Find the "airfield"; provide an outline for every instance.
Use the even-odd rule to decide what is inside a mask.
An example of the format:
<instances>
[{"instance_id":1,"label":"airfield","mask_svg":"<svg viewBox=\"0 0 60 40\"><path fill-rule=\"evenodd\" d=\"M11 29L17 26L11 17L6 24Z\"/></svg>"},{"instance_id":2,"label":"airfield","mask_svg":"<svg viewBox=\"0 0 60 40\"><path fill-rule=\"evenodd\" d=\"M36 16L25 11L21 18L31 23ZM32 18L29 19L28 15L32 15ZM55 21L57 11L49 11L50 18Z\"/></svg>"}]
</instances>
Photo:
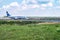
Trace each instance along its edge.
<instances>
[{"instance_id":1,"label":"airfield","mask_svg":"<svg viewBox=\"0 0 60 40\"><path fill-rule=\"evenodd\" d=\"M60 17L26 17L29 19L14 19L7 17L0 17L0 20L5 21L34 21L45 22L60 22Z\"/></svg>"},{"instance_id":2,"label":"airfield","mask_svg":"<svg viewBox=\"0 0 60 40\"><path fill-rule=\"evenodd\" d=\"M2 17L0 17L0 20L5 21L33 21L46 22L60 22L60 17L38 17L26 16L28 17L22 16L11 16L7 10L6 12L6 16Z\"/></svg>"},{"instance_id":3,"label":"airfield","mask_svg":"<svg viewBox=\"0 0 60 40\"><path fill-rule=\"evenodd\" d=\"M56 39L56 40L60 40L60 24L53 24L51 23L51 24L46 23L44 24L44 23L37 23L36 25L35 23L29 23L27 24L25 22L19 22L18 20L17 22L15 21L16 23L14 23L10 21L10 22L6 23L5 21L4 22L2 21L2 23L0 22L0 40L55 40ZM18 23L17 23L18 22ZM5 24L4 23L5 23ZM43 24L43 25L42 24Z\"/></svg>"},{"instance_id":4,"label":"airfield","mask_svg":"<svg viewBox=\"0 0 60 40\"><path fill-rule=\"evenodd\" d=\"M51 18L46 17L48 18L44 17L27 17L30 19L12 19L8 17L1 17L0 20L0 40L56 40L54 39L59 40L60 40L60 18L56 18L56 17L53 18L49 17Z\"/></svg>"}]
</instances>

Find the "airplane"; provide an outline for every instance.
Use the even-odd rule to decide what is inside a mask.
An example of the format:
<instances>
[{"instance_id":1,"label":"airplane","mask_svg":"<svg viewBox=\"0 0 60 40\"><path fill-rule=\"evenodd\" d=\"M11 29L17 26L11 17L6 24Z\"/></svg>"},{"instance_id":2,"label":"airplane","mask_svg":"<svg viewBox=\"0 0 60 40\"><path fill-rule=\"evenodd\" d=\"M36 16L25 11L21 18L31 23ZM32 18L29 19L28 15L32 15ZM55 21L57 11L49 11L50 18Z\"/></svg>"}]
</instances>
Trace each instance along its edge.
<instances>
[{"instance_id":1,"label":"airplane","mask_svg":"<svg viewBox=\"0 0 60 40\"><path fill-rule=\"evenodd\" d=\"M20 16L12 16L7 12L9 11L6 11L6 15L8 16L5 16L15 20L22 19L30 19L28 17Z\"/></svg>"}]
</instances>

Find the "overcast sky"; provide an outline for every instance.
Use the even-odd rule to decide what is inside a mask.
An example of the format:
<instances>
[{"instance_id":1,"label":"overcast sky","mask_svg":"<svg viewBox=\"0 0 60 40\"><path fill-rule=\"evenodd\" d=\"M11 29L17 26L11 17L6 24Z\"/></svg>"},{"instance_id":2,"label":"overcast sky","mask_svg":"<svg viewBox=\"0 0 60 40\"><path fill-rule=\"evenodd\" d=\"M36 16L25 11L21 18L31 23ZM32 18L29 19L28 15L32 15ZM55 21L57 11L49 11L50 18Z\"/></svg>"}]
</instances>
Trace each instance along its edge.
<instances>
[{"instance_id":1,"label":"overcast sky","mask_svg":"<svg viewBox=\"0 0 60 40\"><path fill-rule=\"evenodd\" d=\"M6 16L6 11L8 11L11 15L12 16L39 16L42 17L40 16L44 17L48 17L46 16L51 17L60 17L60 0L0 0L0 16Z\"/></svg>"}]
</instances>

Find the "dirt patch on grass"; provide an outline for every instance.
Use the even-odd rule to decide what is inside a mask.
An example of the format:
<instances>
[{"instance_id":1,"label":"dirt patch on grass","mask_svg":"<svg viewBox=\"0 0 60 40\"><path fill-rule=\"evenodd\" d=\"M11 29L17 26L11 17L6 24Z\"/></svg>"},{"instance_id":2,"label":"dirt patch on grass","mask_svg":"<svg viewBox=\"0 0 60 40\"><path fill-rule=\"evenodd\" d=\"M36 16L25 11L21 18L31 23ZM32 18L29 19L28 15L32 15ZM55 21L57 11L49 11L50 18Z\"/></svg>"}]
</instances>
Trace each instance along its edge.
<instances>
[{"instance_id":1,"label":"dirt patch on grass","mask_svg":"<svg viewBox=\"0 0 60 40\"><path fill-rule=\"evenodd\" d=\"M43 23L37 23L40 24L60 24L59 22L45 22Z\"/></svg>"}]
</instances>

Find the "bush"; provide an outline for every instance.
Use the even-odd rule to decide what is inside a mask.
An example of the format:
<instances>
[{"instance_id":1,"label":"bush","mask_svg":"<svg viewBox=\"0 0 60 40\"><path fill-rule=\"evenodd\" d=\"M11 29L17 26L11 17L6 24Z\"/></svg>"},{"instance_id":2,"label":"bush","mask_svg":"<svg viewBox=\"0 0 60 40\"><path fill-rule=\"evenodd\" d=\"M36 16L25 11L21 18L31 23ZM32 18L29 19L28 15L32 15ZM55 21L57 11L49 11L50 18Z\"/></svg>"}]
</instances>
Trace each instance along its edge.
<instances>
[{"instance_id":1,"label":"bush","mask_svg":"<svg viewBox=\"0 0 60 40\"><path fill-rule=\"evenodd\" d=\"M27 24L31 24L40 23L37 21L9 21L11 20L6 21L0 20L0 25L3 24L12 24L10 25L15 24L23 25Z\"/></svg>"}]
</instances>

